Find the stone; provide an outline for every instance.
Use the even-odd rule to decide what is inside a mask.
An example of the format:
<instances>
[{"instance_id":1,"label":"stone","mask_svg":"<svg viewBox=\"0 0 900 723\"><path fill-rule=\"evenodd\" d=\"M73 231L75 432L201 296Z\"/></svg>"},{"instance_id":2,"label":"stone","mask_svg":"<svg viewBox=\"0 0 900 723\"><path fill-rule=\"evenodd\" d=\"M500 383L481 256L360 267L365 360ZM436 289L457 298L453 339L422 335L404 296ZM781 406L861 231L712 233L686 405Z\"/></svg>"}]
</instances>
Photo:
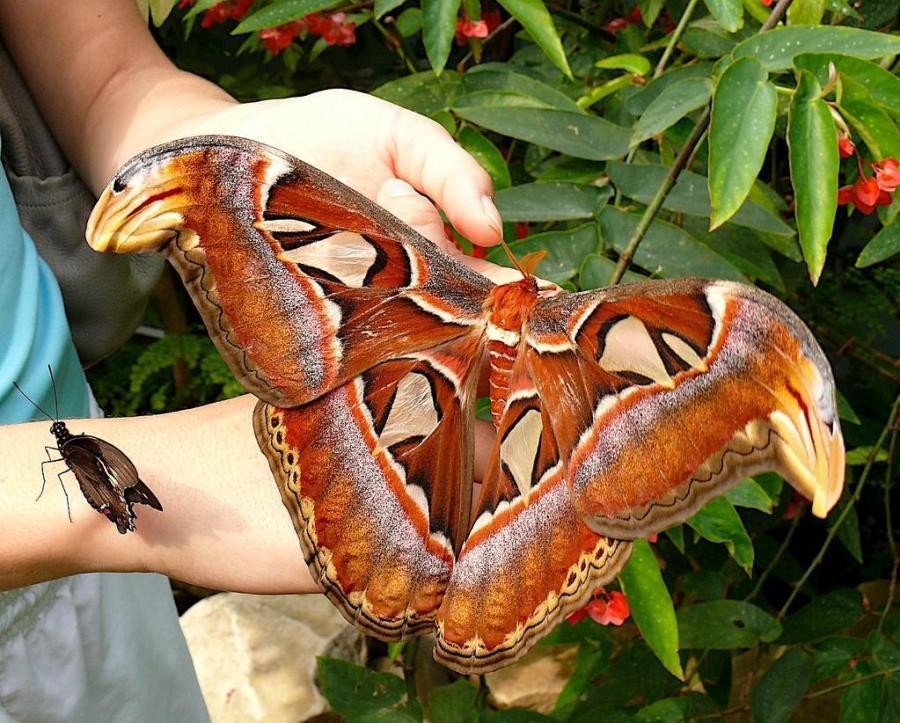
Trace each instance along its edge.
<instances>
[{"instance_id":1,"label":"stone","mask_svg":"<svg viewBox=\"0 0 900 723\"><path fill-rule=\"evenodd\" d=\"M365 663L366 647L364 637L347 622L323 595L296 595L266 596L232 593L220 593L195 603L180 619L189 646L203 694L213 723L260 721L271 723L304 721L325 713L330 708L315 684L317 656L339 657L360 664Z\"/></svg>"},{"instance_id":2,"label":"stone","mask_svg":"<svg viewBox=\"0 0 900 723\"><path fill-rule=\"evenodd\" d=\"M537 645L518 661L484 676L490 693L490 700L500 709L515 707L521 707L545 714L552 712L555 702L569 679L575 667L578 645L566 643L553 645Z\"/></svg>"}]
</instances>

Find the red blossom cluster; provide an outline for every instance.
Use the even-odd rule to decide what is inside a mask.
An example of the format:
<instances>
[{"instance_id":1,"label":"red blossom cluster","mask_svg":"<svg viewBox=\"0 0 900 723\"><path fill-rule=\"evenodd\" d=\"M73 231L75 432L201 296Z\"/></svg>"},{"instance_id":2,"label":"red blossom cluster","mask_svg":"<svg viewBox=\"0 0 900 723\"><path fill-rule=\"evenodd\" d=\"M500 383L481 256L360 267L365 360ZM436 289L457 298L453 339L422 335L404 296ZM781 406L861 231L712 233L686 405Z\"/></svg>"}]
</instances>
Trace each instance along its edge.
<instances>
[{"instance_id":1,"label":"red blossom cluster","mask_svg":"<svg viewBox=\"0 0 900 723\"><path fill-rule=\"evenodd\" d=\"M296 21L289 22L276 27L261 30L258 35L270 53L277 55L288 47L294 39L305 32L323 38L328 45L332 46L337 45L346 46L353 45L356 41L355 30L356 26L355 22L348 21L346 13L340 12L329 15L323 15L319 13L310 14Z\"/></svg>"},{"instance_id":2,"label":"red blossom cluster","mask_svg":"<svg viewBox=\"0 0 900 723\"><path fill-rule=\"evenodd\" d=\"M862 213L868 215L874 212L877 207L890 205L893 200L893 193L900 184L900 162L894 158L887 158L875 163L866 162L873 172L873 176L867 176L862 161L850 136L842 135L839 141L839 153L843 159L855 154L857 158L858 177L855 183L841 187L838 192L838 204L843 205L852 205Z\"/></svg>"},{"instance_id":3,"label":"red blossom cluster","mask_svg":"<svg viewBox=\"0 0 900 723\"><path fill-rule=\"evenodd\" d=\"M466 44L470 38L476 38L480 39L485 38L495 29L500 25L501 20L499 10L483 12L481 20L472 20L464 16L457 19L455 39L457 44L462 45Z\"/></svg>"},{"instance_id":4,"label":"red blossom cluster","mask_svg":"<svg viewBox=\"0 0 900 723\"><path fill-rule=\"evenodd\" d=\"M627 16L615 18L603 26L606 31L614 35L631 25L638 25L644 22L640 8L636 6L631 10ZM664 9L659 17L661 26L664 32L669 33L675 29L675 24L673 19L667 9Z\"/></svg>"},{"instance_id":5,"label":"red blossom cluster","mask_svg":"<svg viewBox=\"0 0 900 723\"><path fill-rule=\"evenodd\" d=\"M566 620L571 624L576 624L589 615L597 624L621 626L630 615L630 608L625 594L618 591L606 592L602 587L593 593L593 599L583 608L567 616Z\"/></svg>"},{"instance_id":6,"label":"red blossom cluster","mask_svg":"<svg viewBox=\"0 0 900 723\"><path fill-rule=\"evenodd\" d=\"M245 17L255 0L225 0L210 7L204 14L201 21L201 25L204 29L229 20L239 21ZM197 0L180 0L179 4L179 8L184 9L194 5Z\"/></svg>"}]
</instances>

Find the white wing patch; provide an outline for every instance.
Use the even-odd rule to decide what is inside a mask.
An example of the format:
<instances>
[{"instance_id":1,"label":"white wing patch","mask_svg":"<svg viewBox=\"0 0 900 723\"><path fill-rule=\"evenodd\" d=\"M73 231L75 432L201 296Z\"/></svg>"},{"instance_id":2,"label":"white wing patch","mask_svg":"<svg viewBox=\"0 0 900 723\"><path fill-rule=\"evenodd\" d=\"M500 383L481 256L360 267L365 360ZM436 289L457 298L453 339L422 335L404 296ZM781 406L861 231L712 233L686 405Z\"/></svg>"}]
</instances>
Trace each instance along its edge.
<instances>
[{"instance_id":1,"label":"white wing patch","mask_svg":"<svg viewBox=\"0 0 900 723\"><path fill-rule=\"evenodd\" d=\"M691 346L678 336L663 331L662 338L665 342L681 359L694 368L704 372L708 371L707 363L699 356Z\"/></svg>"},{"instance_id":2,"label":"white wing patch","mask_svg":"<svg viewBox=\"0 0 900 723\"><path fill-rule=\"evenodd\" d=\"M377 254L375 247L359 234L348 232L339 232L330 236L279 254L282 259L300 265L316 268L336 278L347 287L361 288L371 267L376 262Z\"/></svg>"},{"instance_id":3,"label":"white wing patch","mask_svg":"<svg viewBox=\"0 0 900 723\"><path fill-rule=\"evenodd\" d=\"M390 411L379 438L379 447L388 448L397 443L413 437L427 437L437 426L439 422L431 387L427 378L422 374L413 372L402 378L398 385Z\"/></svg>"},{"instance_id":4,"label":"white wing patch","mask_svg":"<svg viewBox=\"0 0 900 723\"><path fill-rule=\"evenodd\" d=\"M541 415L539 411L532 409L523 415L505 437L500 446L500 459L508 468L519 490L521 495L525 496L531 488L532 475L543 428Z\"/></svg>"},{"instance_id":5,"label":"white wing patch","mask_svg":"<svg viewBox=\"0 0 900 723\"><path fill-rule=\"evenodd\" d=\"M671 389L675 386L644 323L636 317L629 316L614 324L608 331L605 337L604 351L598 362L603 369L609 372L632 372L648 378L663 387Z\"/></svg>"}]
</instances>

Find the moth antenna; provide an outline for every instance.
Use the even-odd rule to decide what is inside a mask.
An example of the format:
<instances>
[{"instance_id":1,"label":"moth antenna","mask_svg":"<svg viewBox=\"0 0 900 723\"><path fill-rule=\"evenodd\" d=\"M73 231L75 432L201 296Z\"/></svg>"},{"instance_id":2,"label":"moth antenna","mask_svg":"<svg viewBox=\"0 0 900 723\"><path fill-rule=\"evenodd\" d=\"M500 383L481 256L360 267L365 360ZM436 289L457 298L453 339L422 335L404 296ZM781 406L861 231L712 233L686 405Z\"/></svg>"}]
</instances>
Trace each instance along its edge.
<instances>
[{"instance_id":1,"label":"moth antenna","mask_svg":"<svg viewBox=\"0 0 900 723\"><path fill-rule=\"evenodd\" d=\"M516 269L526 278L531 276L520 264L508 245L501 235L500 239L500 243L508 257Z\"/></svg>"},{"instance_id":2,"label":"moth antenna","mask_svg":"<svg viewBox=\"0 0 900 723\"><path fill-rule=\"evenodd\" d=\"M22 390L16 382L13 382L13 385L18 392L37 409L43 414L51 421L56 421L55 417L52 417L39 405Z\"/></svg>"},{"instance_id":3,"label":"moth antenna","mask_svg":"<svg viewBox=\"0 0 900 723\"><path fill-rule=\"evenodd\" d=\"M53 391L55 406L55 411L56 413L55 420L59 420L59 409L57 391L51 365L48 364L48 370L51 380L51 384Z\"/></svg>"}]
</instances>

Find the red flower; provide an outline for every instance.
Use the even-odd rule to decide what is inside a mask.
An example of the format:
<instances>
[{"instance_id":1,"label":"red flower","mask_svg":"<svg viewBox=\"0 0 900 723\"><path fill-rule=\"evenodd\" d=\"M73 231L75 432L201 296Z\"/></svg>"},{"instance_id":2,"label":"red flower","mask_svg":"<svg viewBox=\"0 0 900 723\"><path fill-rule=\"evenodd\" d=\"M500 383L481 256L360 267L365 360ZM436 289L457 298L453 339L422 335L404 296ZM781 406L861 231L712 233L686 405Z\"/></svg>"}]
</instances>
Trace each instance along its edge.
<instances>
[{"instance_id":1,"label":"red flower","mask_svg":"<svg viewBox=\"0 0 900 723\"><path fill-rule=\"evenodd\" d=\"M896 158L887 158L873 165L875 171L876 181L880 189L889 192L893 192L900 184L900 164Z\"/></svg>"},{"instance_id":2,"label":"red flower","mask_svg":"<svg viewBox=\"0 0 900 723\"><path fill-rule=\"evenodd\" d=\"M876 207L890 205L892 198L891 194L879 186L878 181L874 178L867 178L861 175L854 185L840 188L838 194L838 203L843 205L852 203L859 211L866 215L872 214Z\"/></svg>"},{"instance_id":3,"label":"red flower","mask_svg":"<svg viewBox=\"0 0 900 723\"><path fill-rule=\"evenodd\" d=\"M657 543L658 539L658 533L654 533L648 537L647 540L652 544L653 544Z\"/></svg>"},{"instance_id":4,"label":"red flower","mask_svg":"<svg viewBox=\"0 0 900 723\"><path fill-rule=\"evenodd\" d=\"M567 621L571 624L576 624L587 616L591 617L597 624L621 626L630 615L630 608L626 596L617 590L607 594L605 589L601 588L594 592L592 600L583 608L567 616Z\"/></svg>"},{"instance_id":5,"label":"red flower","mask_svg":"<svg viewBox=\"0 0 900 723\"><path fill-rule=\"evenodd\" d=\"M628 21L624 18L620 17L612 20L604 26L605 30L614 35L623 30L628 26Z\"/></svg>"},{"instance_id":6,"label":"red flower","mask_svg":"<svg viewBox=\"0 0 900 723\"><path fill-rule=\"evenodd\" d=\"M487 255L487 249L486 247L473 244L472 246L471 257L479 259L485 259Z\"/></svg>"},{"instance_id":7,"label":"red flower","mask_svg":"<svg viewBox=\"0 0 900 723\"><path fill-rule=\"evenodd\" d=\"M641 7L635 6L629 13L626 18L627 24L637 25L643 22L643 17L640 8Z\"/></svg>"},{"instance_id":8,"label":"red flower","mask_svg":"<svg viewBox=\"0 0 900 723\"><path fill-rule=\"evenodd\" d=\"M468 38L484 38L488 36L489 30L485 20L471 20L467 18L459 18L457 21L455 39L457 43L462 44L466 43Z\"/></svg>"},{"instance_id":9,"label":"red flower","mask_svg":"<svg viewBox=\"0 0 900 723\"><path fill-rule=\"evenodd\" d=\"M527 222L516 222L515 225L515 234L517 239L521 239L525 238L529 235L530 231L530 224Z\"/></svg>"},{"instance_id":10,"label":"red flower","mask_svg":"<svg viewBox=\"0 0 900 723\"><path fill-rule=\"evenodd\" d=\"M184 9L189 8L195 4L196 0L179 0L178 9Z\"/></svg>"},{"instance_id":11,"label":"red flower","mask_svg":"<svg viewBox=\"0 0 900 723\"><path fill-rule=\"evenodd\" d=\"M783 518L787 520L792 520L800 514L805 507L809 506L809 501L804 497L795 491L793 497L786 507L783 514Z\"/></svg>"},{"instance_id":12,"label":"red flower","mask_svg":"<svg viewBox=\"0 0 900 723\"><path fill-rule=\"evenodd\" d=\"M761 4L765 6L766 7L770 7L774 2L774 0L760 0Z\"/></svg>"},{"instance_id":13,"label":"red flower","mask_svg":"<svg viewBox=\"0 0 900 723\"><path fill-rule=\"evenodd\" d=\"M304 18L311 34L322 37L329 46L335 45L348 46L356 43L355 28L355 22L346 22L346 13L339 12L326 17L316 13L309 15Z\"/></svg>"},{"instance_id":14,"label":"red flower","mask_svg":"<svg viewBox=\"0 0 900 723\"><path fill-rule=\"evenodd\" d=\"M207 10L204 14L201 23L202 28L208 28L215 24L222 23L229 19L237 21L241 20L247 13L255 0L225 0L214 5Z\"/></svg>"},{"instance_id":15,"label":"red flower","mask_svg":"<svg viewBox=\"0 0 900 723\"><path fill-rule=\"evenodd\" d=\"M487 24L488 32L493 32L501 23L501 15L499 10L494 10L490 11L482 12L482 20Z\"/></svg>"},{"instance_id":16,"label":"red flower","mask_svg":"<svg viewBox=\"0 0 900 723\"><path fill-rule=\"evenodd\" d=\"M294 21L272 28L263 29L259 32L259 36L270 53L277 55L289 46L306 25L301 21Z\"/></svg>"},{"instance_id":17,"label":"red flower","mask_svg":"<svg viewBox=\"0 0 900 723\"><path fill-rule=\"evenodd\" d=\"M855 145L850 137L842 134L839 139L839 153L841 158L847 158L851 156L855 153Z\"/></svg>"}]
</instances>

